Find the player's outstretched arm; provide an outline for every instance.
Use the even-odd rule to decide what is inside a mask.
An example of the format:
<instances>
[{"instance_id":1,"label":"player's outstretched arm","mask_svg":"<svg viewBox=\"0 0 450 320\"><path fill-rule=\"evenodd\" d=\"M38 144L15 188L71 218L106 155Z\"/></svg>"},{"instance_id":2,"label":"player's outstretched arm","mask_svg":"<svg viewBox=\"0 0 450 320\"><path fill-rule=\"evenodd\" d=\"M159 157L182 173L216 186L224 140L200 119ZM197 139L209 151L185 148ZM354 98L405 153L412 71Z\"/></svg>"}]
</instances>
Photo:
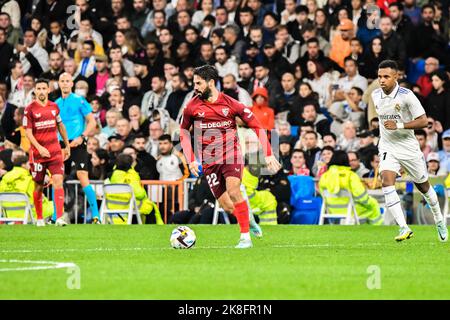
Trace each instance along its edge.
<instances>
[{"instance_id":1,"label":"player's outstretched arm","mask_svg":"<svg viewBox=\"0 0 450 320\"><path fill-rule=\"evenodd\" d=\"M48 150L40 144L39 143L34 136L31 128L26 128L26 136L30 142L36 149L42 157L46 158L50 158L50 154Z\"/></svg>"},{"instance_id":2,"label":"player's outstretched arm","mask_svg":"<svg viewBox=\"0 0 450 320\"><path fill-rule=\"evenodd\" d=\"M68 159L70 156L70 148L71 148L69 143L67 133L64 125L62 121L61 121L59 122L58 123L58 130L62 138L65 145L64 152L64 161Z\"/></svg>"}]
</instances>

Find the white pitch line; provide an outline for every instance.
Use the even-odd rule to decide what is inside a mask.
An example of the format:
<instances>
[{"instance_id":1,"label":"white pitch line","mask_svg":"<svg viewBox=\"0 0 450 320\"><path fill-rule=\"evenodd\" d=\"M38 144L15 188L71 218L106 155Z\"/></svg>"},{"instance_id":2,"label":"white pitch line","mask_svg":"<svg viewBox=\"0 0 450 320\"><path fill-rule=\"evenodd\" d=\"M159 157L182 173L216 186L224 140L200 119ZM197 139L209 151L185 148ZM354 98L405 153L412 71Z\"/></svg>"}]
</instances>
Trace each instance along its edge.
<instances>
[{"instance_id":1,"label":"white pitch line","mask_svg":"<svg viewBox=\"0 0 450 320\"><path fill-rule=\"evenodd\" d=\"M76 266L75 264L70 262L68 263L48 261L42 261L20 260L13 259L9 260L6 260L2 259L4 260L0 260L0 263L12 263L35 264L47 264L47 266L36 266L28 267L6 268L0 268L0 272L21 271L29 271L42 270L57 269L74 267Z\"/></svg>"},{"instance_id":2,"label":"white pitch line","mask_svg":"<svg viewBox=\"0 0 450 320\"><path fill-rule=\"evenodd\" d=\"M66 252L100 252L129 251L142 251L165 250L175 250L170 247L161 248L151 247L144 248L140 247L136 247L134 248L88 248L84 249L80 248L54 249L38 249L34 250L30 249L3 250L0 250L0 253L42 253L47 252L51 253ZM350 246L343 244L316 244L294 245L296 244L288 245L273 245L267 247L278 248L321 248L338 247L342 248L354 246L359 246L363 247L372 246L380 246L384 244L380 243L371 243L362 245L354 244ZM197 246L193 249L227 249L234 248L233 246Z\"/></svg>"}]
</instances>

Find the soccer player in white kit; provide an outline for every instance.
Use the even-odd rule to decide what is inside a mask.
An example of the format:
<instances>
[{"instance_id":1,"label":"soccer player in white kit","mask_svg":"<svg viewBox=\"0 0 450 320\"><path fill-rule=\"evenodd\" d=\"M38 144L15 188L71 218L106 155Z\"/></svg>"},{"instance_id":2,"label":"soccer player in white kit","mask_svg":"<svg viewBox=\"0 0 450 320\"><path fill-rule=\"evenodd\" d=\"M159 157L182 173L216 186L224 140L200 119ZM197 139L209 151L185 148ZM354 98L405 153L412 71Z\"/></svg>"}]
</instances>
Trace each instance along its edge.
<instances>
[{"instance_id":1,"label":"soccer player in white kit","mask_svg":"<svg viewBox=\"0 0 450 320\"><path fill-rule=\"evenodd\" d=\"M395 188L395 182L401 168L407 172L430 207L436 224L439 240L445 242L448 238L448 231L441 211L436 193L428 181L427 165L414 133L414 129L421 129L427 127L427 117L423 107L413 92L408 89L399 86L397 82L398 74L398 68L396 62L391 60L385 60L380 63L378 69L378 80L381 88L373 90L372 97L380 122L380 137L379 144L380 168L382 183L382 189L385 197L386 205L401 228L395 240L402 241L412 237L413 233L406 223L399 197Z\"/></svg>"}]
</instances>

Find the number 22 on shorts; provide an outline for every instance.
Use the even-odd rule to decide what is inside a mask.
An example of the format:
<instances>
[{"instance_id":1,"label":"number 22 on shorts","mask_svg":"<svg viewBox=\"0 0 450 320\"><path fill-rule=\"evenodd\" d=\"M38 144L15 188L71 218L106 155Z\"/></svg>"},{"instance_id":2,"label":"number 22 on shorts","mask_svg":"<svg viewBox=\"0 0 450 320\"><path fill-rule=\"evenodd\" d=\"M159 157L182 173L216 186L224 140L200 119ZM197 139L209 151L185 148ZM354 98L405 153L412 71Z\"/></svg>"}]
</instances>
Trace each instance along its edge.
<instances>
[{"instance_id":1,"label":"number 22 on shorts","mask_svg":"<svg viewBox=\"0 0 450 320\"><path fill-rule=\"evenodd\" d=\"M219 183L217 179L217 177L216 173L211 173L211 174L206 176L207 180L208 183L210 187L212 187L218 185Z\"/></svg>"}]
</instances>

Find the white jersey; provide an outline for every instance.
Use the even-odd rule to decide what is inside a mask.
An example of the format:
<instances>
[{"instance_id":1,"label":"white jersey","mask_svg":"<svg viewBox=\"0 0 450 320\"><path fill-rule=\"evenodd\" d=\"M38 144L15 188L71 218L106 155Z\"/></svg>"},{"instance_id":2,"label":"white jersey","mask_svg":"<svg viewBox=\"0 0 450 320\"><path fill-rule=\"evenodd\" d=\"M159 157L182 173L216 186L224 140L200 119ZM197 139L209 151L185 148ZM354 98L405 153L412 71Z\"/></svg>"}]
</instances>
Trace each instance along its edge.
<instances>
[{"instance_id":1,"label":"white jersey","mask_svg":"<svg viewBox=\"0 0 450 320\"><path fill-rule=\"evenodd\" d=\"M397 83L396 86L390 94L386 95L381 88L374 90L371 95L380 121L380 138L378 147L381 155L384 152L390 153L398 159L410 159L415 158L419 155L422 155L419 144L412 129L405 129L387 130L384 126L384 122L388 120L393 120L398 123L407 123L425 114L425 112L420 102L411 90L401 87Z\"/></svg>"}]
</instances>

